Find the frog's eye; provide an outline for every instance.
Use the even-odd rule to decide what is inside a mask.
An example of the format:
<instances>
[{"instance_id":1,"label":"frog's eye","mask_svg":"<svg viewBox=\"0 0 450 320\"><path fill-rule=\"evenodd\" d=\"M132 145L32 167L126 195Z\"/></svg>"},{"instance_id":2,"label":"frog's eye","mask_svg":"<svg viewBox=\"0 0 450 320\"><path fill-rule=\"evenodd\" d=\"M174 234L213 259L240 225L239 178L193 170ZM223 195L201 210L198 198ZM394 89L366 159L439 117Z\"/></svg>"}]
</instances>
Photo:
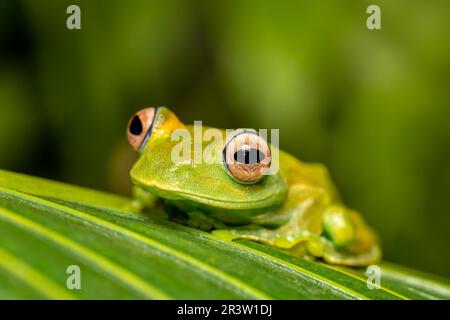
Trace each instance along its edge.
<instances>
[{"instance_id":1,"label":"frog's eye","mask_svg":"<svg viewBox=\"0 0 450 320\"><path fill-rule=\"evenodd\" d=\"M223 151L223 155L224 167L227 173L231 175L236 181L243 183L255 183L261 180L264 176L264 171L270 167L271 161L271 151L268 143L253 130L239 130L229 138Z\"/></svg>"},{"instance_id":2,"label":"frog's eye","mask_svg":"<svg viewBox=\"0 0 450 320\"><path fill-rule=\"evenodd\" d=\"M150 107L141 110L136 113L129 121L127 129L127 134L128 140L131 145L136 151L140 151L145 144L151 134L151 130L155 114L155 108Z\"/></svg>"}]
</instances>

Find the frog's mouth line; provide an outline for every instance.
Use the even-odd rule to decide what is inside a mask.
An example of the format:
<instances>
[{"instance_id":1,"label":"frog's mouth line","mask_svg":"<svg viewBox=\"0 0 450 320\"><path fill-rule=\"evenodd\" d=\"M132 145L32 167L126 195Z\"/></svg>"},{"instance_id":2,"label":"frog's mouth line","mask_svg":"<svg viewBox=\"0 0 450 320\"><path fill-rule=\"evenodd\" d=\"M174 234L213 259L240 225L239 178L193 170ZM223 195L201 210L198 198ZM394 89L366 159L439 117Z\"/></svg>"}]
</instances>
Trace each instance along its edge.
<instances>
[{"instance_id":1,"label":"frog's mouth line","mask_svg":"<svg viewBox=\"0 0 450 320\"><path fill-rule=\"evenodd\" d=\"M228 201L220 200L212 198L198 196L187 193L179 193L179 195L182 195L185 200L189 200L208 205L219 208L226 209L263 209L274 204L268 204L273 196L255 201L240 201L242 202L234 201Z\"/></svg>"},{"instance_id":2,"label":"frog's mouth line","mask_svg":"<svg viewBox=\"0 0 450 320\"><path fill-rule=\"evenodd\" d=\"M149 184L143 184L136 181L135 183L141 187L152 192L161 198L176 201L191 201L217 208L238 210L263 209L278 204L275 200L277 198L276 194L272 194L260 199L251 201L248 200L244 201L233 201L205 196L199 196L198 194L194 194L171 188L170 191L170 195L167 191L168 189L155 183Z\"/></svg>"}]
</instances>

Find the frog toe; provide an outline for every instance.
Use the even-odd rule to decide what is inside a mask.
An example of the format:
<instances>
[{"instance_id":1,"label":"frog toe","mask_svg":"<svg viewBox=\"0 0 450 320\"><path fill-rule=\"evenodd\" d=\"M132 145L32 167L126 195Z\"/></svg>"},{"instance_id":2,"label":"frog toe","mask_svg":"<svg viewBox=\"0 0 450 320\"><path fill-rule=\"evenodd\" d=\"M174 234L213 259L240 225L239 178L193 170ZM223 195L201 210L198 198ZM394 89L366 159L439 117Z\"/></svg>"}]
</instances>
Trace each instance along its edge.
<instances>
[{"instance_id":1,"label":"frog toe","mask_svg":"<svg viewBox=\"0 0 450 320\"><path fill-rule=\"evenodd\" d=\"M236 239L236 235L234 235L232 231L228 230L213 230L212 233L213 236L215 236L224 241L231 241L235 239Z\"/></svg>"},{"instance_id":2,"label":"frog toe","mask_svg":"<svg viewBox=\"0 0 450 320\"><path fill-rule=\"evenodd\" d=\"M240 228L234 229L220 229L212 231L212 234L224 240L230 241L237 239L242 239L265 243L270 245L274 245L274 242L276 238L276 234L273 230L262 228L255 229L250 227L246 227L239 229Z\"/></svg>"},{"instance_id":3,"label":"frog toe","mask_svg":"<svg viewBox=\"0 0 450 320\"><path fill-rule=\"evenodd\" d=\"M348 266L353 267L361 267L370 265L378 263L381 259L381 248L377 245L371 246L371 248L364 252L358 253L354 253L343 250L330 250L324 253L322 257L324 261L331 264L335 264Z\"/></svg>"},{"instance_id":4,"label":"frog toe","mask_svg":"<svg viewBox=\"0 0 450 320\"><path fill-rule=\"evenodd\" d=\"M121 210L134 213L142 213L142 212L144 208L143 204L141 202L134 199L124 204L121 208Z\"/></svg>"}]
</instances>

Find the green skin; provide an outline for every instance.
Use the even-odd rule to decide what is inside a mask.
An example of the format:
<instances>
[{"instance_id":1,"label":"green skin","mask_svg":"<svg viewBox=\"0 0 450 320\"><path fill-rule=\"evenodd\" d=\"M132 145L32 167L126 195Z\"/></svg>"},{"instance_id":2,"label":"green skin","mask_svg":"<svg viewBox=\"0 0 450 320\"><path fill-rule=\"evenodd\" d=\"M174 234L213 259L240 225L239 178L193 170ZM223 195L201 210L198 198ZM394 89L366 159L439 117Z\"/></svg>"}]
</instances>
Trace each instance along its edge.
<instances>
[{"instance_id":1,"label":"green skin","mask_svg":"<svg viewBox=\"0 0 450 320\"><path fill-rule=\"evenodd\" d=\"M274 175L267 175L257 184L242 184L232 179L227 173L222 162L193 164L189 162L179 163L172 161L171 152L180 141L171 141L171 133L176 129L184 128L193 134L193 126L183 125L169 109L162 107L157 109L151 134L145 144L141 148L141 155L131 170L131 179L134 186L134 205L141 211L162 203L168 210L172 219L203 230L212 230L212 234L225 240L246 239L260 242L286 250L295 255L310 258L320 258L329 263L353 266L365 266L378 262L381 257L381 252L376 236L359 214L343 205L325 167L318 164L306 164L279 149L279 171ZM212 157L221 157L222 144L217 150L205 148L210 142L203 142L203 152L210 152ZM276 151L272 145L272 153Z\"/></svg>"}]
</instances>

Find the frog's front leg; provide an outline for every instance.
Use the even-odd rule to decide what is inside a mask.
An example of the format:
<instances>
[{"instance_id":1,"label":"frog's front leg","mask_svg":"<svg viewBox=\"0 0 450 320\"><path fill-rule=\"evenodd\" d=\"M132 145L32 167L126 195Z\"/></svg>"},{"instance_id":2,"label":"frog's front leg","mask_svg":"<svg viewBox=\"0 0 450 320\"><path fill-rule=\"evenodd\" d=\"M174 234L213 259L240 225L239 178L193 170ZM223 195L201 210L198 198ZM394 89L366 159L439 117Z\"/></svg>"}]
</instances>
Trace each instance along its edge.
<instances>
[{"instance_id":1,"label":"frog's front leg","mask_svg":"<svg viewBox=\"0 0 450 320\"><path fill-rule=\"evenodd\" d=\"M138 213L142 213L147 211L150 209L155 208L158 198L152 194L141 187L137 186L132 186L132 200L124 206L123 210Z\"/></svg>"},{"instance_id":2,"label":"frog's front leg","mask_svg":"<svg viewBox=\"0 0 450 320\"><path fill-rule=\"evenodd\" d=\"M309 188L302 185L294 185L289 188L287 197L283 205L279 208L253 218L253 224L241 228L222 230L216 230L212 233L226 240L241 239L245 239L262 242L270 245L289 250L301 243L314 243L310 248L316 248L315 252L327 244L328 240L318 237L322 232L322 219L323 213L329 202L329 198L322 190L314 188Z\"/></svg>"}]
</instances>

